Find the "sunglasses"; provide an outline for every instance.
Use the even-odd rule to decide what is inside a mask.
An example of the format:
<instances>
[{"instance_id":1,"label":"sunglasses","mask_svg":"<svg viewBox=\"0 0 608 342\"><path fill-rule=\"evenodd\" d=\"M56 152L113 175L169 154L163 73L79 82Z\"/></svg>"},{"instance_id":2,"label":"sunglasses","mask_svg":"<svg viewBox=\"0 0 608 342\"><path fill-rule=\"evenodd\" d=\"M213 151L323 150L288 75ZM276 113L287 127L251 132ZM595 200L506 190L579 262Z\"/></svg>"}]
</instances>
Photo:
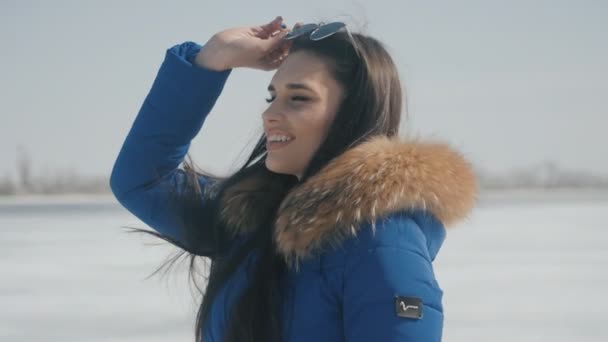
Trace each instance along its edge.
<instances>
[{"instance_id":1,"label":"sunglasses","mask_svg":"<svg viewBox=\"0 0 608 342\"><path fill-rule=\"evenodd\" d=\"M308 35L309 40L318 41L324 39L344 29L347 33L354 48L356 53L360 58L358 46L356 42L351 33L343 22L332 22L330 23L323 23L319 24L313 23L305 24L294 29L285 35L284 39L288 40L292 40L302 36Z\"/></svg>"}]
</instances>

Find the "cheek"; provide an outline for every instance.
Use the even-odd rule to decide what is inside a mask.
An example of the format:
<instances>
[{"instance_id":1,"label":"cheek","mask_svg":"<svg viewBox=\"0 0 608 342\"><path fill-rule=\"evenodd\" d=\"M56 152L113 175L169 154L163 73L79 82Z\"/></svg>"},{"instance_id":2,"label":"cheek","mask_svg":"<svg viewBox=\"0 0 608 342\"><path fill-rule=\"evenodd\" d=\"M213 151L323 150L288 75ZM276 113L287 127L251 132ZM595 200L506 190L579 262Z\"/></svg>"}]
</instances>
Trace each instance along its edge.
<instances>
[{"instance_id":1,"label":"cheek","mask_svg":"<svg viewBox=\"0 0 608 342\"><path fill-rule=\"evenodd\" d=\"M297 132L297 136L302 138L301 140L307 149L315 151L325 138L333 120L333 116L332 114L322 111L313 112L312 111L297 116L297 122L294 122L294 127L296 127ZM314 151L310 151L311 155Z\"/></svg>"}]
</instances>

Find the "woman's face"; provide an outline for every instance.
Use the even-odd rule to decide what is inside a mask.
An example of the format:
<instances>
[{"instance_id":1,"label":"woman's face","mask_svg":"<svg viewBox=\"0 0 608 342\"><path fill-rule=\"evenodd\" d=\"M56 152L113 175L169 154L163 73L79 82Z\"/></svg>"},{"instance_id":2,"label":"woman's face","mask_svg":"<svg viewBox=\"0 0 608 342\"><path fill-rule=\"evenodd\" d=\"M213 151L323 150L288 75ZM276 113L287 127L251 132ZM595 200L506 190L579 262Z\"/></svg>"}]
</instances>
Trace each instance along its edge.
<instances>
[{"instance_id":1,"label":"woman's face","mask_svg":"<svg viewBox=\"0 0 608 342\"><path fill-rule=\"evenodd\" d=\"M297 51L289 55L274 75L268 88L270 93L269 106L262 115L265 134L267 138L267 150L266 167L273 172L294 175L300 179L305 169L318 148L324 140L342 101L344 94L344 88L331 76L325 61L312 53L304 51Z\"/></svg>"}]
</instances>

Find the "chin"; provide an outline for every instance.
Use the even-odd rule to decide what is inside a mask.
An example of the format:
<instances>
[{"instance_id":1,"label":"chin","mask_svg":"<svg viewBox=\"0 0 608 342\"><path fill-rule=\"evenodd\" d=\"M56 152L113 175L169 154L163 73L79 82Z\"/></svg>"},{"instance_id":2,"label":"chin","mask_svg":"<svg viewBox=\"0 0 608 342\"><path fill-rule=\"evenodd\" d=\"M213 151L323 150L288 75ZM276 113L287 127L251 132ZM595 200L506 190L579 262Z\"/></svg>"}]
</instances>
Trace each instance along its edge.
<instances>
[{"instance_id":1,"label":"chin","mask_svg":"<svg viewBox=\"0 0 608 342\"><path fill-rule=\"evenodd\" d=\"M265 165L268 170L274 172L274 173L285 174L292 174L292 173L289 169L285 167L280 163L278 163L275 161L270 160L267 158L265 162Z\"/></svg>"},{"instance_id":2,"label":"chin","mask_svg":"<svg viewBox=\"0 0 608 342\"><path fill-rule=\"evenodd\" d=\"M271 171L277 173L285 173L285 170L281 167L280 163L272 162L274 161L270 160L267 158L265 162L266 168Z\"/></svg>"}]
</instances>

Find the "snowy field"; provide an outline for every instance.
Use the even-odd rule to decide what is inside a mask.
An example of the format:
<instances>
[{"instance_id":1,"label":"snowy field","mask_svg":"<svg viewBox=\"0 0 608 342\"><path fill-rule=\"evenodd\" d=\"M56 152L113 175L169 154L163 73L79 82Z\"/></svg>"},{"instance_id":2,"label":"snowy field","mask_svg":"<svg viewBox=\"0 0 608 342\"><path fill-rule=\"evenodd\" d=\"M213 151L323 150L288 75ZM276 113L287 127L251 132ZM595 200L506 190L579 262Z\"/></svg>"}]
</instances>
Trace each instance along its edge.
<instances>
[{"instance_id":1,"label":"snowy field","mask_svg":"<svg viewBox=\"0 0 608 342\"><path fill-rule=\"evenodd\" d=\"M121 226L146 227L109 197L93 199L75 198L0 200L0 342L21 341L155 342L159 341L188 342L193 340L193 323L197 306L193 301L184 268L179 266L169 277L157 276L145 279L173 250L150 237L125 233ZM552 341L608 341L608 193L591 193L563 192L555 194L497 194L484 196L474 214L465 222L451 229L435 264L437 277L444 290L445 320L444 342L494 341Z\"/></svg>"}]
</instances>

